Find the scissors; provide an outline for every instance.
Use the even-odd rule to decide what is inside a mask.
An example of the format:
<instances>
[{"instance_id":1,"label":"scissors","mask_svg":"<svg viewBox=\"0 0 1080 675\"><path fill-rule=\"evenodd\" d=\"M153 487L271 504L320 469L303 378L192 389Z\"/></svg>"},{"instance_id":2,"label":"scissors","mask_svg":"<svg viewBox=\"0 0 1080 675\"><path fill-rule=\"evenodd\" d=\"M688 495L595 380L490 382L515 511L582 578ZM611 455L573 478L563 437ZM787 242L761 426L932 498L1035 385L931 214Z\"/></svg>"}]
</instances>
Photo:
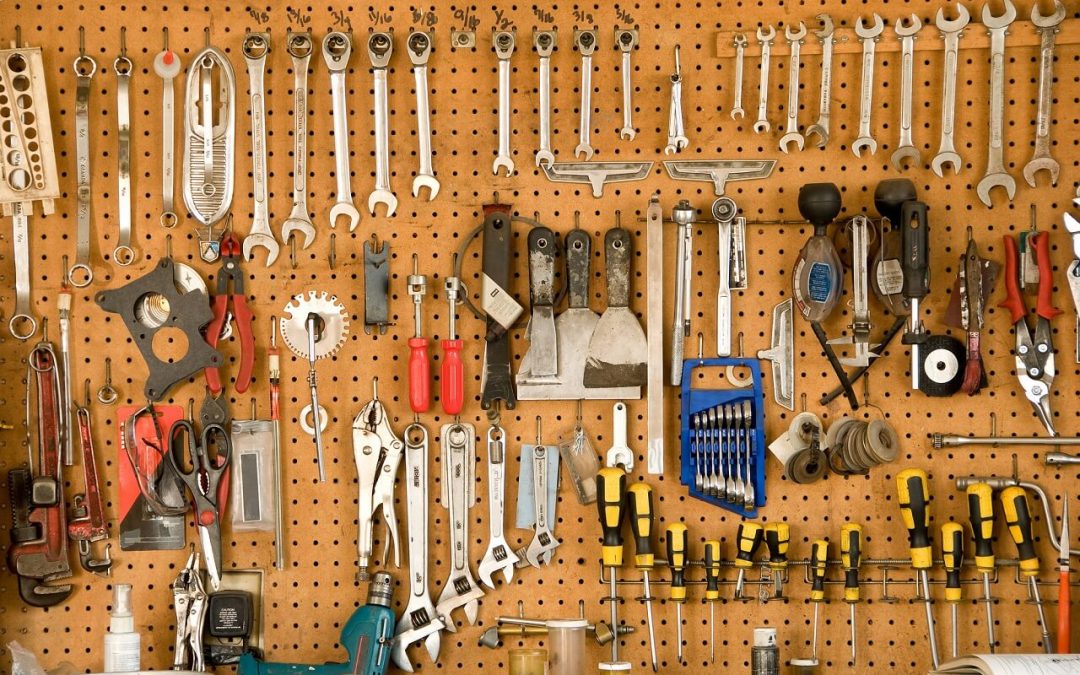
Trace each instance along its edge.
<instances>
[{"instance_id":1,"label":"scissors","mask_svg":"<svg viewBox=\"0 0 1080 675\"><path fill-rule=\"evenodd\" d=\"M202 551L213 590L219 590L222 559L221 518L227 497L227 473L232 457L232 449L229 435L220 424L207 424L199 436L191 420L183 419L172 423L169 434L170 451L167 456L172 469L192 495ZM216 442L216 452L213 460L209 454L209 447Z\"/></svg>"}]
</instances>

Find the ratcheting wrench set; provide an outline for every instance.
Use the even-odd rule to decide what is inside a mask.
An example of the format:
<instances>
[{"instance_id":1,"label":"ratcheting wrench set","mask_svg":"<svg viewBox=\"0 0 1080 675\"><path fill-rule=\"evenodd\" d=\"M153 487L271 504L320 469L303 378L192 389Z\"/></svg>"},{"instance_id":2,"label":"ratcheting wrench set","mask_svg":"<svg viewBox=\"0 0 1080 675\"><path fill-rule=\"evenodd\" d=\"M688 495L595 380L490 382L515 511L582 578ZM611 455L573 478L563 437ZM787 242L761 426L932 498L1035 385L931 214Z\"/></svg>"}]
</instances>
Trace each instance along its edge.
<instances>
[{"instance_id":1,"label":"ratcheting wrench set","mask_svg":"<svg viewBox=\"0 0 1080 675\"><path fill-rule=\"evenodd\" d=\"M509 650L510 673L693 672L715 662L717 603L810 603L813 615L743 635L754 673L817 673L823 661L859 670L857 604L907 587L925 620L926 663L940 666L934 598L950 608L951 656L1012 650L1022 639L995 633L993 591L1011 572L1037 612L1040 650L1070 654L1070 501L1018 476L957 476L959 513L939 514L939 557L934 557L928 472L910 465L923 431L872 404L867 382L894 362L885 400L989 396L1043 436L933 435L933 445L1071 445L1066 390L1054 388L1059 287L1067 285L1080 318L1080 219L1064 212L1060 227L1038 222L990 238L944 209L932 211L930 189L904 177L845 188L824 180L777 183L801 171L807 143L823 149L838 136L831 112L841 88L858 94L850 151L863 162L876 153L875 70L887 51L900 88L892 166L899 171L922 163L916 89L931 39L942 48L941 145L928 167L940 178L961 173L972 127L956 109L972 13L959 3L937 11L933 39L921 19L818 15L817 30L800 22L718 34L719 58L734 57L731 119L742 125L746 59L759 57L755 134L772 134L769 81L782 65L787 99L777 158L707 156L721 108L706 106L686 41L653 46L665 63L656 73L635 64L649 34L622 12L613 31L575 27L569 40L542 11L528 41L500 20L483 50L473 21L449 34L447 55L424 11L403 38L380 19L361 39L338 11L334 29L318 34L290 8L290 30L205 31L183 49L165 28L161 51L131 48L122 28L111 67L99 70L82 28L73 67L49 73L50 55L16 40L0 51L0 215L12 218L13 305L6 328L19 352L23 406L8 404L2 416L21 417L25 455L7 457L7 567L22 604L48 609L79 595L90 576L132 576L109 633L171 638L110 673L157 667L192 673L233 665L241 675L413 672L419 642L432 668L446 668L443 640L475 628L480 646L491 649L541 636L545 648ZM320 560L355 569L356 589L335 588L311 643L339 642L346 652L302 665L265 617L288 573L320 576L294 553L306 518L338 520L349 554L328 553ZM1019 11L1009 0L992 0L980 10L989 50L989 89L969 82L989 104L986 171L974 190L986 207L995 186L1015 195L1004 134L1019 135L1004 89L1024 66L1005 41ZM884 480L908 534L909 558L890 556L852 512L828 539L817 522L795 537L780 504L813 499L813 489L861 482L868 500ZM469 59L491 113L492 172L434 168L456 156L433 127L441 72ZM392 272L391 229L383 219L363 237L352 185L369 135L371 178L366 211L380 220L431 202L458 228L426 257L419 245L405 274ZM1051 156L1056 42L1067 12L1054 0L1051 14L1034 4L1029 19L1038 44L1034 157L1021 170L1031 188L1043 170L1056 187L1061 167ZM600 601L562 618L492 615L490 600L538 582L582 580L599 557ZM56 303L55 320L35 306L32 269L51 260L29 229L33 215L73 220L74 256L62 252L61 280L40 296ZM649 180L649 192L613 186L622 210L527 215L493 189L522 202L564 182L586 186L574 197L603 198L607 184ZM293 271L325 221L331 230L325 276L273 276L272 270L286 244ZM563 49L574 53L573 161L561 161L558 88ZM1048 622L1037 540L1054 548L1059 573L1056 635ZM176 573L168 592L140 578L129 552L148 552ZM708 638L684 638L683 608L696 587L708 609ZM768 256L760 240L771 225L806 231L802 244ZM704 510L700 521L664 522L664 552L654 552L660 513L682 501ZM801 75L820 72L816 122L801 127ZM824 638L819 619L831 592L846 605L842 637ZM129 619L132 591L136 607L172 604L168 629ZM274 570L238 569L239 548L268 543ZM134 164L140 156L160 160L162 191L152 201ZM346 260L354 286L338 285L335 230L361 248ZM318 510L290 492L302 483L325 491L346 484L352 499L319 498ZM535 120L516 109L526 71L537 74ZM98 324L109 329L107 353L92 353L76 334ZM535 132L537 147L528 170L516 172L514 145ZM634 122L651 90L668 124ZM147 209L165 230L162 243L134 230ZM414 162L410 194L397 194L405 142ZM95 223L112 267L95 276ZM287 170L291 184L287 215L271 182ZM617 104L622 125L601 129L593 115ZM721 514L738 519L728 546L711 519ZM798 219L757 220L768 199ZM593 508L601 525L588 536L570 530ZM52 95L74 97L71 115L50 114ZM270 152L285 117L291 156ZM94 189L105 179L110 210L97 218ZM390 360L362 351L381 339L398 351ZM1065 245L1069 233L1074 259L1062 273L1053 260ZM609 66L619 76L613 92L592 83ZM1060 471L1080 458L1056 451L1044 459ZM395 109L395 87L409 87L412 109ZM308 130L317 114L325 116L332 140ZM74 378L100 363L104 385ZM857 70L835 87L834 60ZM240 203L252 214L245 235L237 232ZM95 649L82 649L80 668L97 668ZM289 69L285 97L271 66ZM103 425L116 453L102 462ZM935 264L952 277L930 290ZM810 410L805 390L828 381ZM620 595L620 585L641 591L631 604ZM1015 559L994 554L1011 537ZM635 552L623 560L626 522ZM966 235L953 255L946 233ZM807 653L782 660L780 644ZM477 210L457 209L470 190ZM106 101L94 78L110 77ZM126 366L114 387L112 359ZM768 294L768 272L785 286ZM371 118L352 113L363 99Z\"/></svg>"}]
</instances>

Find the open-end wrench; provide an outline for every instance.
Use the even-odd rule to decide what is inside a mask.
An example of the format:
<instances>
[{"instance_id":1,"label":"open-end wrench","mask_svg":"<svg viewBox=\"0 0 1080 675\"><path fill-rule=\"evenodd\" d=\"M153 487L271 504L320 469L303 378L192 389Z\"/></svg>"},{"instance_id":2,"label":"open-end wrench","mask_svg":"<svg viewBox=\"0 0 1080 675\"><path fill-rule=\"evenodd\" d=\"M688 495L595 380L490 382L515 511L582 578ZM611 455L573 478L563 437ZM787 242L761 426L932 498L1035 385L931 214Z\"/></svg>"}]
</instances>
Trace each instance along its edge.
<instances>
[{"instance_id":1,"label":"open-end wrench","mask_svg":"<svg viewBox=\"0 0 1080 675\"><path fill-rule=\"evenodd\" d=\"M824 148L828 142L830 133L831 85L831 76L834 39L834 24L829 14L820 14L816 17L821 21L822 27L815 32L822 46L821 78L819 96L819 113L817 121L806 129L804 136L808 142L812 134L818 136L817 148Z\"/></svg>"},{"instance_id":2,"label":"open-end wrench","mask_svg":"<svg viewBox=\"0 0 1080 675\"><path fill-rule=\"evenodd\" d=\"M638 43L638 33L636 29L629 29L615 28L615 40L616 46L621 52L621 85L622 93L623 125L619 133L621 139L631 141L636 137L636 131L632 119L633 109L632 104L631 55Z\"/></svg>"},{"instance_id":3,"label":"open-end wrench","mask_svg":"<svg viewBox=\"0 0 1080 675\"><path fill-rule=\"evenodd\" d=\"M245 260L252 261L254 248L261 247L267 249L267 267L274 263L279 253L279 244L275 239L270 225L268 208L266 126L264 80L265 62L270 50L269 34L253 32L245 35L242 45L249 81L252 131L253 221L250 229L243 241L243 255Z\"/></svg>"},{"instance_id":4,"label":"open-end wrench","mask_svg":"<svg viewBox=\"0 0 1080 675\"><path fill-rule=\"evenodd\" d=\"M579 128L579 143L575 150L575 156L581 159L590 160L594 152L590 141L592 107L591 103L592 83L592 57L597 45L597 30L574 30L574 43L581 56L581 98Z\"/></svg>"},{"instance_id":5,"label":"open-end wrench","mask_svg":"<svg viewBox=\"0 0 1080 675\"><path fill-rule=\"evenodd\" d=\"M463 608L470 624L475 624L478 610L478 601L484 594L483 589L474 581L469 565L469 511L475 501L473 493L475 462L475 429L470 423L452 422L441 427L443 478L443 504L447 507L450 532L450 573L436 604L436 610L446 623L446 630L456 633L456 626L450 614L457 608Z\"/></svg>"},{"instance_id":6,"label":"open-end wrench","mask_svg":"<svg viewBox=\"0 0 1080 675\"><path fill-rule=\"evenodd\" d=\"M407 49L413 66L417 103L417 122L419 150L419 169L412 185L412 196L418 198L422 189L428 189L428 201L434 200L439 193L440 185L434 174L431 141L430 107L427 65L432 48L432 38L429 33L414 31L407 38Z\"/></svg>"},{"instance_id":7,"label":"open-end wrench","mask_svg":"<svg viewBox=\"0 0 1080 675\"><path fill-rule=\"evenodd\" d=\"M627 444L627 408L624 402L620 401L614 404L612 421L613 429L613 442L606 455L606 466L612 468L620 466L628 473L632 472L634 465L634 454Z\"/></svg>"},{"instance_id":8,"label":"open-end wrench","mask_svg":"<svg viewBox=\"0 0 1080 675\"><path fill-rule=\"evenodd\" d=\"M935 23L941 34L944 44L945 57L944 62L944 79L941 109L941 137L938 151L931 163L931 168L937 176L942 177L944 164L952 165L955 175L959 173L962 163L961 157L956 150L954 140L955 128L955 112L956 80L959 43L963 30L969 23L970 15L967 9L958 2L955 6L959 17L954 20L946 20L943 7L936 14Z\"/></svg>"},{"instance_id":9,"label":"open-end wrench","mask_svg":"<svg viewBox=\"0 0 1080 675\"><path fill-rule=\"evenodd\" d=\"M1024 178L1030 187L1036 187L1035 174L1044 170L1050 173L1051 186L1057 186L1060 166L1050 155L1051 110L1053 95L1055 49L1056 34L1060 31L1059 27L1066 14L1063 4L1055 0L1053 14L1045 16L1040 13L1037 2L1033 4L1031 11L1031 20L1040 35L1040 55L1039 96L1034 155L1023 169Z\"/></svg>"},{"instance_id":10,"label":"open-end wrench","mask_svg":"<svg viewBox=\"0 0 1080 675\"><path fill-rule=\"evenodd\" d=\"M537 444L533 450L534 507L536 518L534 536L526 551L526 558L532 566L537 567L550 561L552 551L562 543L554 536L550 529L548 506L548 451L554 447Z\"/></svg>"},{"instance_id":11,"label":"open-end wrench","mask_svg":"<svg viewBox=\"0 0 1080 675\"><path fill-rule=\"evenodd\" d=\"M877 144L872 135L871 125L872 115L872 97L873 93L876 43L884 29L884 23L880 16L874 13L874 24L870 27L866 26L861 16L856 23L855 31L862 45L862 60L860 94L859 136L851 146L852 152L856 157L860 157L863 150L868 149L871 155L876 153Z\"/></svg>"},{"instance_id":12,"label":"open-end wrench","mask_svg":"<svg viewBox=\"0 0 1080 675\"><path fill-rule=\"evenodd\" d=\"M345 77L352 50L351 35L344 32L334 31L327 34L322 43L323 57L330 75L332 100L336 189L336 201L330 210L330 226L335 227L340 216L348 219L350 232L355 230L361 219L361 215L353 203L349 154L348 109L347 105Z\"/></svg>"},{"instance_id":13,"label":"open-end wrench","mask_svg":"<svg viewBox=\"0 0 1080 675\"><path fill-rule=\"evenodd\" d=\"M489 515L489 541L487 550L478 568L478 575L482 583L494 590L495 586L492 576L495 572L502 570L505 582L509 584L512 580L518 557L505 540L504 529L505 495L505 434L500 426L492 426L487 433Z\"/></svg>"},{"instance_id":14,"label":"open-end wrench","mask_svg":"<svg viewBox=\"0 0 1080 675\"><path fill-rule=\"evenodd\" d=\"M387 69L393 50L392 34L388 32L375 32L368 36L368 52L373 68L374 109L375 125L375 186L368 199L368 207L371 214L375 216L377 204L386 205L386 216L392 218L399 202L390 187L389 150L389 118Z\"/></svg>"},{"instance_id":15,"label":"open-end wrench","mask_svg":"<svg viewBox=\"0 0 1080 675\"><path fill-rule=\"evenodd\" d=\"M758 109L758 114L754 126L755 133L766 133L770 131L771 126L767 118L771 45L776 33L775 29L770 25L765 27L767 31L760 27L756 30L756 36L761 46Z\"/></svg>"},{"instance_id":16,"label":"open-end wrench","mask_svg":"<svg viewBox=\"0 0 1080 675\"><path fill-rule=\"evenodd\" d=\"M291 30L286 37L286 48L292 59L294 77L293 110L294 136L292 210L281 226L282 241L288 243L294 234L303 236L301 247L305 249L311 245L315 237L315 229L309 213L307 199L307 118L308 114L307 89L308 71L313 45L310 31L293 33Z\"/></svg>"},{"instance_id":17,"label":"open-end wrench","mask_svg":"<svg viewBox=\"0 0 1080 675\"><path fill-rule=\"evenodd\" d=\"M789 151L789 145L792 143L796 144L799 150L803 150L805 139L798 129L799 86L801 47L803 39L807 33L805 25L801 21L796 31L789 25L785 25L785 36L790 48L788 99L786 114L787 119L785 133L780 140L779 147L786 155Z\"/></svg>"},{"instance_id":18,"label":"open-end wrench","mask_svg":"<svg viewBox=\"0 0 1080 675\"><path fill-rule=\"evenodd\" d=\"M539 58L539 88L540 110L539 148L535 156L535 162L538 167L546 166L550 167L554 162L554 156L551 149L551 108L550 59L556 45L557 33L556 29L535 31L533 39L535 49Z\"/></svg>"},{"instance_id":19,"label":"open-end wrench","mask_svg":"<svg viewBox=\"0 0 1080 675\"><path fill-rule=\"evenodd\" d=\"M689 141L685 134L685 128L682 104L682 82L680 56L680 45L676 44L674 48L675 58L675 71L670 77L670 94L668 132L667 143L664 150L665 154L678 153L688 145Z\"/></svg>"},{"instance_id":20,"label":"open-end wrench","mask_svg":"<svg viewBox=\"0 0 1080 675\"><path fill-rule=\"evenodd\" d=\"M1004 143L1004 89L1005 43L1008 27L1015 20L1016 12L1014 5L1008 0L1003 0L1005 13L995 17L991 12L989 0L982 8L982 22L987 29L991 39L990 57L991 61L989 135L987 168L984 176L977 185L977 193L981 201L987 206L993 206L989 191L995 187L1005 188L1009 201L1013 199L1015 192L1015 181L1005 170L1003 153Z\"/></svg>"},{"instance_id":21,"label":"open-end wrench","mask_svg":"<svg viewBox=\"0 0 1080 675\"><path fill-rule=\"evenodd\" d=\"M745 49L748 43L746 35L742 33L737 33L734 37L733 44L736 51L734 92L733 97L733 105L730 113L731 119L740 119L745 117L745 112L742 104Z\"/></svg>"},{"instance_id":22,"label":"open-end wrench","mask_svg":"<svg viewBox=\"0 0 1080 675\"><path fill-rule=\"evenodd\" d=\"M902 77L901 86L901 104L898 146L891 157L891 162L896 170L902 170L904 159L910 159L916 165L921 165L921 154L914 145L912 135L912 98L914 51L914 43L917 34L922 28L922 22L914 13L910 15L907 25L902 18L894 25L894 30L901 42L902 59L901 64Z\"/></svg>"},{"instance_id":23,"label":"open-end wrench","mask_svg":"<svg viewBox=\"0 0 1080 675\"><path fill-rule=\"evenodd\" d=\"M507 177L513 175L515 168L514 162L511 156L511 83L510 79L511 71L511 58L514 51L516 42L514 33L510 31L496 31L493 37L493 48L498 59L498 80L499 84L498 99L498 152L493 164L493 173L498 176L500 169L504 169Z\"/></svg>"}]
</instances>

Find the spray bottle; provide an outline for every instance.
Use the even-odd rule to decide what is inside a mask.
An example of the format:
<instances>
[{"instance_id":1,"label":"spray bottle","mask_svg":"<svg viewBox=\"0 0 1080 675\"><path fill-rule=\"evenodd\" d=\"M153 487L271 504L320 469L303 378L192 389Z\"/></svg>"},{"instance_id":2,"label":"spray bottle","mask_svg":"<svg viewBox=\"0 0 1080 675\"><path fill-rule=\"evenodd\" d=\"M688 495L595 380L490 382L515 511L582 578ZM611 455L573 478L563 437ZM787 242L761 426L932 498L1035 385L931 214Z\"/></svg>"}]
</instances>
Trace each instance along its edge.
<instances>
[{"instance_id":1,"label":"spray bottle","mask_svg":"<svg viewBox=\"0 0 1080 675\"><path fill-rule=\"evenodd\" d=\"M134 630L134 621L131 609L131 596L132 586L128 584L117 584L114 588L114 598L113 607L110 613L110 628L104 639L104 672L113 673L137 671L141 670L141 635Z\"/></svg>"}]
</instances>

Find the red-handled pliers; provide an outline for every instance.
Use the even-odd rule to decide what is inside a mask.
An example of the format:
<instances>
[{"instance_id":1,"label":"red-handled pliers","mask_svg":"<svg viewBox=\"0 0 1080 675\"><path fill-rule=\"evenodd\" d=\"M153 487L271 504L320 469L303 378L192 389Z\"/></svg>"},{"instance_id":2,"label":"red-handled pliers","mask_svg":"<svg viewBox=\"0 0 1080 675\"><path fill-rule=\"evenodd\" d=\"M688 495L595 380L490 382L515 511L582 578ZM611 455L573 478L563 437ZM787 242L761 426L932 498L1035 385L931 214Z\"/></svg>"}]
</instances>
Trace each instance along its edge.
<instances>
[{"instance_id":1,"label":"red-handled pliers","mask_svg":"<svg viewBox=\"0 0 1080 675\"><path fill-rule=\"evenodd\" d=\"M241 349L239 369L234 387L237 393L244 393L251 384L254 360L253 315L247 304L244 289L244 276L239 265L241 250L240 243L234 234L230 233L221 243L221 266L216 277L216 292L211 301L213 317L206 330L206 341L212 347L216 347L228 317L230 299L232 304L231 315L235 323ZM223 391L218 368L209 367L204 370L209 391L216 397ZM230 279L232 283L232 294L228 293Z\"/></svg>"}]
</instances>

